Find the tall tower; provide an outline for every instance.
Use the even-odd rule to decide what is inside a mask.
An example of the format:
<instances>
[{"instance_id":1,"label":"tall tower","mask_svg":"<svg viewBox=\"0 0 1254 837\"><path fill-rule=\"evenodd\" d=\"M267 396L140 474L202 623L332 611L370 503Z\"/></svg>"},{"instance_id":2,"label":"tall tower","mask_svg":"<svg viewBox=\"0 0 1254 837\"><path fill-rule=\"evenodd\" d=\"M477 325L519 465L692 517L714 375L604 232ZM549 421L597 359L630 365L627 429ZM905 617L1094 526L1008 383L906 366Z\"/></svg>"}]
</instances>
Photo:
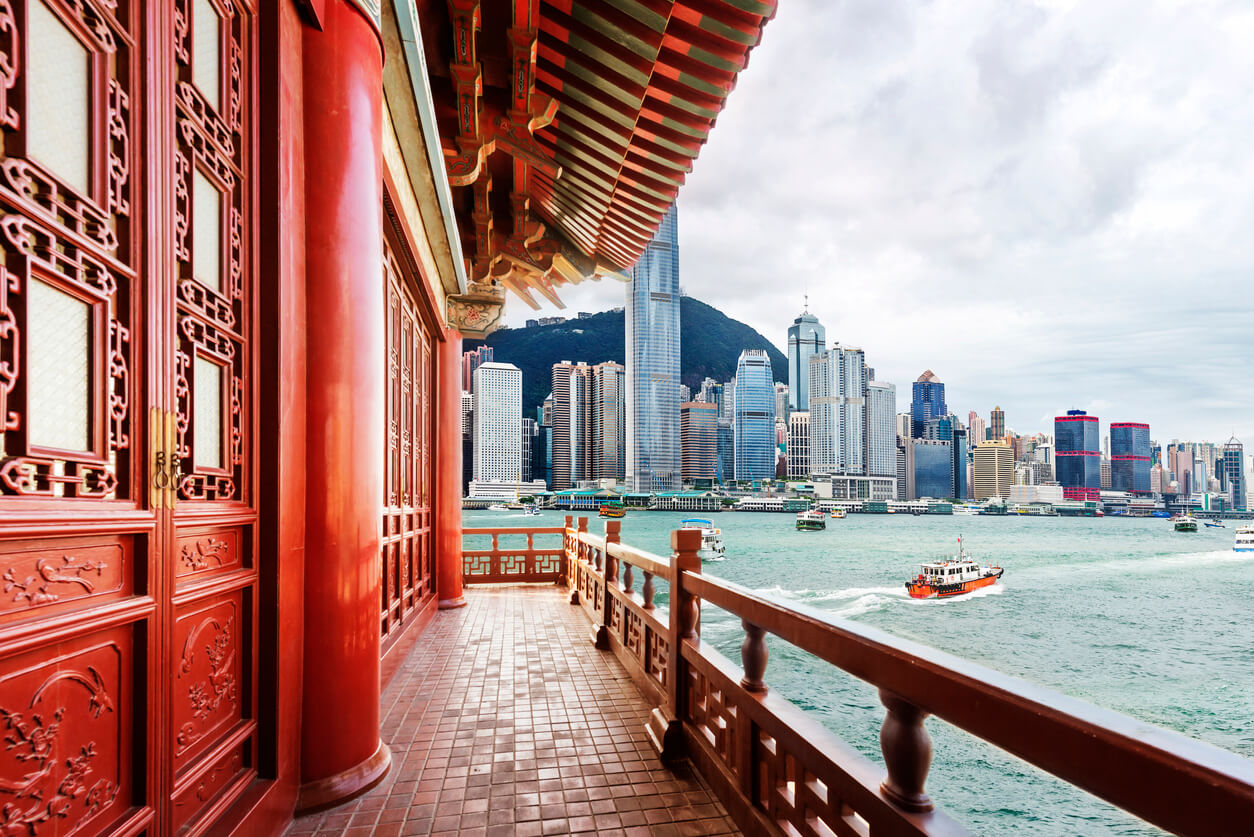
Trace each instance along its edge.
<instances>
[{"instance_id":1,"label":"tall tower","mask_svg":"<svg viewBox=\"0 0 1254 837\"><path fill-rule=\"evenodd\" d=\"M522 378L520 369L512 364L487 362L479 364L472 376L473 397L474 477L476 481L516 482L521 480L522 462L522 417L521 404Z\"/></svg>"},{"instance_id":2,"label":"tall tower","mask_svg":"<svg viewBox=\"0 0 1254 837\"><path fill-rule=\"evenodd\" d=\"M1247 497L1248 487L1245 468L1245 460L1242 443L1233 436L1223 447L1219 462L1221 477L1221 483L1225 489L1231 492L1234 509L1246 510L1248 503Z\"/></svg>"},{"instance_id":3,"label":"tall tower","mask_svg":"<svg viewBox=\"0 0 1254 837\"><path fill-rule=\"evenodd\" d=\"M869 381L866 386L866 430L865 435L866 453L865 457L866 473L871 476L894 476L896 472L896 436L894 422L896 411L896 390L894 384Z\"/></svg>"},{"instance_id":4,"label":"tall tower","mask_svg":"<svg viewBox=\"0 0 1254 837\"><path fill-rule=\"evenodd\" d=\"M948 411L945 402L945 386L930 369L924 372L912 386L911 423L911 430L913 438L923 438L927 422L931 419L946 415Z\"/></svg>"},{"instance_id":5,"label":"tall tower","mask_svg":"<svg viewBox=\"0 0 1254 837\"><path fill-rule=\"evenodd\" d=\"M1004 439L1006 435L1005 418L1005 414L1000 406L996 406L992 411L990 415L990 440L996 441Z\"/></svg>"},{"instance_id":6,"label":"tall tower","mask_svg":"<svg viewBox=\"0 0 1254 837\"><path fill-rule=\"evenodd\" d=\"M592 367L590 401L591 463L591 477L597 479L623 479L625 466L625 434L624 367L616 362L605 362Z\"/></svg>"},{"instance_id":7,"label":"tall tower","mask_svg":"<svg viewBox=\"0 0 1254 837\"><path fill-rule=\"evenodd\" d=\"M809 357L825 350L825 329L814 315L808 313L808 299L805 308L788 329L788 399L791 410L809 410Z\"/></svg>"},{"instance_id":8,"label":"tall tower","mask_svg":"<svg viewBox=\"0 0 1254 837\"><path fill-rule=\"evenodd\" d=\"M1064 497L1069 500L1096 501L1100 499L1100 477L1099 422L1097 417L1087 415L1083 410L1069 410L1066 416L1055 417L1055 442L1056 478L1063 489Z\"/></svg>"},{"instance_id":9,"label":"tall tower","mask_svg":"<svg viewBox=\"0 0 1254 837\"><path fill-rule=\"evenodd\" d=\"M772 479L775 475L775 395L772 370L769 357L764 350L744 350L739 357L737 367L737 384L734 423L735 479L740 480Z\"/></svg>"},{"instance_id":10,"label":"tall tower","mask_svg":"<svg viewBox=\"0 0 1254 837\"><path fill-rule=\"evenodd\" d=\"M553 472L552 485L553 490L562 490L575 487L581 480L591 479L591 440L589 406L591 383L591 369L583 362L572 364L566 360L552 366L553 431L552 438Z\"/></svg>"},{"instance_id":11,"label":"tall tower","mask_svg":"<svg viewBox=\"0 0 1254 837\"><path fill-rule=\"evenodd\" d=\"M672 206L632 272L625 305L626 377L626 476L630 488L636 491L676 490L681 486L680 381L680 294L676 207Z\"/></svg>"},{"instance_id":12,"label":"tall tower","mask_svg":"<svg viewBox=\"0 0 1254 837\"><path fill-rule=\"evenodd\" d=\"M1110 424L1111 489L1136 494L1149 494L1151 490L1150 479L1150 429L1148 423L1120 422Z\"/></svg>"},{"instance_id":13,"label":"tall tower","mask_svg":"<svg viewBox=\"0 0 1254 837\"><path fill-rule=\"evenodd\" d=\"M867 409L866 400L867 386L864 350L835 344L833 348L812 357L810 361L810 464L812 474L843 475L866 475L865 440Z\"/></svg>"}]
</instances>

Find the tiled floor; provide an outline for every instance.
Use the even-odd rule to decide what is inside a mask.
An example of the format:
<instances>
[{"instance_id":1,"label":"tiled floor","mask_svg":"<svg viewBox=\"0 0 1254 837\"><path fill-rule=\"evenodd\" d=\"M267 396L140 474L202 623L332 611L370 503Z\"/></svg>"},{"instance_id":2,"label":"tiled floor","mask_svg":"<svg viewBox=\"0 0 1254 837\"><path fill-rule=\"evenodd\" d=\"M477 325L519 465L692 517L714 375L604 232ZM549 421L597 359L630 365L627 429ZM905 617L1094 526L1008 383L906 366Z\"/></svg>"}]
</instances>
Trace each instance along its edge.
<instances>
[{"instance_id":1,"label":"tiled floor","mask_svg":"<svg viewBox=\"0 0 1254 837\"><path fill-rule=\"evenodd\" d=\"M673 771L659 763L644 734L649 707L613 655L593 648L586 617L552 586L469 589L467 608L440 613L428 627L382 699L383 737L393 751L393 768L378 787L346 805L295 820L287 834L408 835L544 835L578 833L606 835L709 835L739 833L704 782L686 763Z\"/></svg>"}]
</instances>

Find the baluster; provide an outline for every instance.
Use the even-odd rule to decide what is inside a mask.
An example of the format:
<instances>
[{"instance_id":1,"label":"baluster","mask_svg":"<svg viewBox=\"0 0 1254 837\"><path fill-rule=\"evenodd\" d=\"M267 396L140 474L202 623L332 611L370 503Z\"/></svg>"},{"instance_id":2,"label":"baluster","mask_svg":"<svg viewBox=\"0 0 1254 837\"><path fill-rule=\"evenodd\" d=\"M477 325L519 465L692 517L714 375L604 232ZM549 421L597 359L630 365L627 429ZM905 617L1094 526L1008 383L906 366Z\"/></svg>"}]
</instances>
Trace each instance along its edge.
<instances>
[{"instance_id":1,"label":"baluster","mask_svg":"<svg viewBox=\"0 0 1254 837\"><path fill-rule=\"evenodd\" d=\"M768 687L763 681L768 659L768 650L765 639L765 629L755 625L747 620L741 620L746 635L741 647L742 666L745 673L739 684L748 691L754 693L767 693Z\"/></svg>"},{"instance_id":2,"label":"baluster","mask_svg":"<svg viewBox=\"0 0 1254 837\"><path fill-rule=\"evenodd\" d=\"M607 605L609 602L608 585L618 583L619 563L618 558L609 552L610 543L618 543L620 538L621 522L616 520L610 520L605 523L605 540L606 544L605 557L605 572L607 588Z\"/></svg>"},{"instance_id":3,"label":"baluster","mask_svg":"<svg viewBox=\"0 0 1254 837\"><path fill-rule=\"evenodd\" d=\"M563 535L564 553L562 561L566 584L571 589L570 600L570 605L578 605L580 601L579 586L581 582L578 564L579 555L578 546L572 533L573 525L573 519L572 515L566 515Z\"/></svg>"},{"instance_id":4,"label":"baluster","mask_svg":"<svg viewBox=\"0 0 1254 837\"><path fill-rule=\"evenodd\" d=\"M501 560L499 553L499 533L493 532L491 536L491 552L490 563L491 571L494 576L498 576L502 573Z\"/></svg>"},{"instance_id":5,"label":"baluster","mask_svg":"<svg viewBox=\"0 0 1254 837\"><path fill-rule=\"evenodd\" d=\"M624 592L630 596L632 594L634 581L633 574L633 567L629 562L623 561L623 568L622 587Z\"/></svg>"},{"instance_id":6,"label":"baluster","mask_svg":"<svg viewBox=\"0 0 1254 837\"><path fill-rule=\"evenodd\" d=\"M684 572L700 573L701 563L698 553L701 543L701 533L693 528L672 531L671 541L673 552L670 563L670 596L669 621L666 637L669 647L666 678L667 686L666 702L652 711L647 729L650 742L664 761L672 761L684 755L682 720L685 714L687 667L683 658L682 639L698 639L699 605L696 597L685 590ZM646 600L652 602L651 577L646 573Z\"/></svg>"},{"instance_id":7,"label":"baluster","mask_svg":"<svg viewBox=\"0 0 1254 837\"><path fill-rule=\"evenodd\" d=\"M526 572L527 576L534 576L537 570L536 565L536 557L534 552L533 533L528 531L526 535L526 547L527 551L526 560Z\"/></svg>"},{"instance_id":8,"label":"baluster","mask_svg":"<svg viewBox=\"0 0 1254 837\"><path fill-rule=\"evenodd\" d=\"M653 573L645 571L644 574L644 581L642 590L643 602L643 607L646 611L654 609L653 601L654 595Z\"/></svg>"},{"instance_id":9,"label":"baluster","mask_svg":"<svg viewBox=\"0 0 1254 837\"><path fill-rule=\"evenodd\" d=\"M880 735L881 748L888 775L879 787L885 796L898 807L911 812L924 812L933 810L933 805L924 788L932 756L932 743L923 722L929 714L894 693L880 689L880 698L887 711Z\"/></svg>"}]
</instances>

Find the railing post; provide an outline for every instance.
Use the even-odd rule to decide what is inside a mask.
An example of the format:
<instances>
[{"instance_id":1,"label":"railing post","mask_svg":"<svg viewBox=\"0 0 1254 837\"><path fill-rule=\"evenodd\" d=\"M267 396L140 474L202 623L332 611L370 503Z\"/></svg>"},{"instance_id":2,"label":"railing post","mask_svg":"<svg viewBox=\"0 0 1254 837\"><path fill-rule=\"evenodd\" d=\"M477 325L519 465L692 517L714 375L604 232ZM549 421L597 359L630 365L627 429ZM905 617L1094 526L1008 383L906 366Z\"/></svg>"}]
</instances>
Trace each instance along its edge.
<instances>
[{"instance_id":1,"label":"railing post","mask_svg":"<svg viewBox=\"0 0 1254 837\"><path fill-rule=\"evenodd\" d=\"M763 680L769 655L765 640L765 630L746 620L742 620L745 637L741 647L742 666L744 674L739 684L751 693L766 693L769 689Z\"/></svg>"},{"instance_id":2,"label":"railing post","mask_svg":"<svg viewBox=\"0 0 1254 837\"><path fill-rule=\"evenodd\" d=\"M643 573L644 581L642 589L643 609L648 610L652 610L656 607L653 602L654 593L653 574L646 571Z\"/></svg>"},{"instance_id":3,"label":"railing post","mask_svg":"<svg viewBox=\"0 0 1254 837\"><path fill-rule=\"evenodd\" d=\"M576 565L578 558L578 544L572 534L573 524L573 519L572 515L565 515L565 530L563 535L564 553L562 564L564 569L566 584L571 589L570 604L575 605L580 604L579 585L579 571Z\"/></svg>"},{"instance_id":4,"label":"railing post","mask_svg":"<svg viewBox=\"0 0 1254 837\"><path fill-rule=\"evenodd\" d=\"M924 788L932 756L932 745L924 721L929 714L892 692L880 689L880 698L887 711L880 735L881 748L888 775L880 787L881 792L896 806L910 812L925 812L933 810L933 805Z\"/></svg>"},{"instance_id":5,"label":"railing post","mask_svg":"<svg viewBox=\"0 0 1254 837\"><path fill-rule=\"evenodd\" d=\"M671 560L669 627L667 634L669 653L667 664L666 703L652 711L647 728L648 738L662 760L672 761L684 755L683 708L686 699L687 675L682 649L684 640L699 640L699 602L696 596L685 589L683 577L685 572L701 573L701 562L698 554L701 543L701 532L695 529L673 530L671 540L673 552Z\"/></svg>"},{"instance_id":6,"label":"railing post","mask_svg":"<svg viewBox=\"0 0 1254 837\"><path fill-rule=\"evenodd\" d=\"M617 558L611 555L608 548L609 544L620 542L621 521L609 520L605 524L605 540L606 548L597 561L598 571L604 566L603 587L601 594L601 621L592 628L591 639L595 647L601 650L608 650L610 646L608 635L608 624L610 620L614 603L611 585L617 583Z\"/></svg>"}]
</instances>

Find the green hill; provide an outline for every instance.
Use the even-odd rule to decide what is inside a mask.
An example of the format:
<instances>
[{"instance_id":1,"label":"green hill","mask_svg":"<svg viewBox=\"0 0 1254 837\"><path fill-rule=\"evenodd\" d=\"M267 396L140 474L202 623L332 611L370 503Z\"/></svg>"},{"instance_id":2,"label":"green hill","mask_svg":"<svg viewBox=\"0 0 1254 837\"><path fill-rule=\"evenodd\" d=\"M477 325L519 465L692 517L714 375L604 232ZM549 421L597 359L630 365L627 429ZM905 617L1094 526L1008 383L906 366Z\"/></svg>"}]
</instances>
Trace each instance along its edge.
<instances>
[{"instance_id":1,"label":"green hill","mask_svg":"<svg viewBox=\"0 0 1254 837\"><path fill-rule=\"evenodd\" d=\"M608 311L554 325L500 330L488 336L486 344L493 347L495 361L513 363L522 370L524 412L531 416L551 390L551 366L564 360L594 364L606 361L625 362L624 313ZM786 358L771 342L750 327L723 314L713 307L691 297L681 297L681 381L697 392L705 376L725 383L733 377L740 352L745 349L765 349L769 354L775 381L787 381ZM464 348L468 350L483 345L485 341L466 340Z\"/></svg>"}]
</instances>

